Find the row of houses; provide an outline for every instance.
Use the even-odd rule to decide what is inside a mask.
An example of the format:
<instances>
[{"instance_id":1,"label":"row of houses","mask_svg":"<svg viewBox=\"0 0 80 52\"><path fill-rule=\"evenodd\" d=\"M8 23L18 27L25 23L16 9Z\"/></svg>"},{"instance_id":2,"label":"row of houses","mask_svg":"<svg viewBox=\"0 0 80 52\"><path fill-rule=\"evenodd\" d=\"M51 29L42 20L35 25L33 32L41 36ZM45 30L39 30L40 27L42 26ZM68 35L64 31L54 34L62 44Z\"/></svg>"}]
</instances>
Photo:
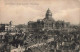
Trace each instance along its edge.
<instances>
[{"instance_id":1,"label":"row of houses","mask_svg":"<svg viewBox=\"0 0 80 52\"><path fill-rule=\"evenodd\" d=\"M1 23L0 26L0 32L2 32L13 31L15 30L15 26L13 24L12 26L12 21L8 22L10 23Z\"/></svg>"}]
</instances>

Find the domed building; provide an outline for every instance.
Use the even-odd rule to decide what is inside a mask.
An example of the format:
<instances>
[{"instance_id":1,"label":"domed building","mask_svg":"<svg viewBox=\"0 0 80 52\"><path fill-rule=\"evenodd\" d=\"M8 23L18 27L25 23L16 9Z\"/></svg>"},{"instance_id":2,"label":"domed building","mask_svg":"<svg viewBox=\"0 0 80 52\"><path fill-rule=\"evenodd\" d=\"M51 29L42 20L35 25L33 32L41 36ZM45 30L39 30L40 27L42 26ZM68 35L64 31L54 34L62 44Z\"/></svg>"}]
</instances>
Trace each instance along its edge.
<instances>
[{"instance_id":1,"label":"domed building","mask_svg":"<svg viewBox=\"0 0 80 52\"><path fill-rule=\"evenodd\" d=\"M69 23L62 21L55 21L52 16L52 11L51 13L50 9L48 9L45 15L45 18L43 19L38 19L37 22L29 21L28 24L29 31L33 31L44 30L52 30L62 28L67 26L68 28L69 24Z\"/></svg>"}]
</instances>

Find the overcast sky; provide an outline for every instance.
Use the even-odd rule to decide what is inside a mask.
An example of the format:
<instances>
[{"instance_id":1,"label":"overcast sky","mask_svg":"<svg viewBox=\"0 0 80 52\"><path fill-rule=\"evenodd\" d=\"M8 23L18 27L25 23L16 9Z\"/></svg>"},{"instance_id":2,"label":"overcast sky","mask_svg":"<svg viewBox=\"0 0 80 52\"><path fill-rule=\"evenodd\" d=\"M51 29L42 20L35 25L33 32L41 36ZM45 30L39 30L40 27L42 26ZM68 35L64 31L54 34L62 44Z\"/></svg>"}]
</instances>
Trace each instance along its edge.
<instances>
[{"instance_id":1,"label":"overcast sky","mask_svg":"<svg viewBox=\"0 0 80 52\"><path fill-rule=\"evenodd\" d=\"M37 19L41 19L45 18L45 14L48 8L50 9L53 15L53 18L56 20L65 20L67 22L71 22L71 24L79 24L80 20L80 0L0 0L0 23L7 23L12 20L13 22L13 24L23 24L28 22L29 21L36 21Z\"/></svg>"}]
</instances>

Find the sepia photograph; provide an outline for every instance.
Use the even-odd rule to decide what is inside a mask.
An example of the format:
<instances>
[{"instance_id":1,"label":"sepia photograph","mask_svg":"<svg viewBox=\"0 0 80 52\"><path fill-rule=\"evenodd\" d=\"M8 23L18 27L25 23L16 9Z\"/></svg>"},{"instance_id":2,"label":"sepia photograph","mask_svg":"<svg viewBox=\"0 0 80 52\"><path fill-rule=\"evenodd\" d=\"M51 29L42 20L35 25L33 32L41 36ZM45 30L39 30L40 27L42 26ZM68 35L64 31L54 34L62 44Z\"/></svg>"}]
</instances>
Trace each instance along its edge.
<instances>
[{"instance_id":1,"label":"sepia photograph","mask_svg":"<svg viewBox=\"0 0 80 52\"><path fill-rule=\"evenodd\" d=\"M0 0L0 52L80 52L80 0Z\"/></svg>"}]
</instances>

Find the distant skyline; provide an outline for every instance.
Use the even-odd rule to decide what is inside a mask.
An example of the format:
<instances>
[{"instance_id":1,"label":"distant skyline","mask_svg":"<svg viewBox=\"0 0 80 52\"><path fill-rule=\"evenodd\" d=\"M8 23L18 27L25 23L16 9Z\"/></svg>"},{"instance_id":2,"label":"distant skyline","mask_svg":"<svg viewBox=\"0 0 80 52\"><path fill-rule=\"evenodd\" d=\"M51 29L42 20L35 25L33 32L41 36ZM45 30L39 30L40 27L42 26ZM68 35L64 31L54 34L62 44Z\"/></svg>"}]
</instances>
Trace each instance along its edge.
<instances>
[{"instance_id":1,"label":"distant skyline","mask_svg":"<svg viewBox=\"0 0 80 52\"><path fill-rule=\"evenodd\" d=\"M27 24L28 21L36 21L37 19L41 19L45 18L45 15L48 8L51 10L53 17L53 19L57 21L58 20L63 20L67 22L70 22L72 24L79 24L80 22L80 0L12 0L14 1L8 0L0 0L0 23L9 23L9 21L13 21L14 26L15 25L20 24ZM13 2L16 1L15 3ZM13 3L15 4L10 4Z\"/></svg>"}]
</instances>

